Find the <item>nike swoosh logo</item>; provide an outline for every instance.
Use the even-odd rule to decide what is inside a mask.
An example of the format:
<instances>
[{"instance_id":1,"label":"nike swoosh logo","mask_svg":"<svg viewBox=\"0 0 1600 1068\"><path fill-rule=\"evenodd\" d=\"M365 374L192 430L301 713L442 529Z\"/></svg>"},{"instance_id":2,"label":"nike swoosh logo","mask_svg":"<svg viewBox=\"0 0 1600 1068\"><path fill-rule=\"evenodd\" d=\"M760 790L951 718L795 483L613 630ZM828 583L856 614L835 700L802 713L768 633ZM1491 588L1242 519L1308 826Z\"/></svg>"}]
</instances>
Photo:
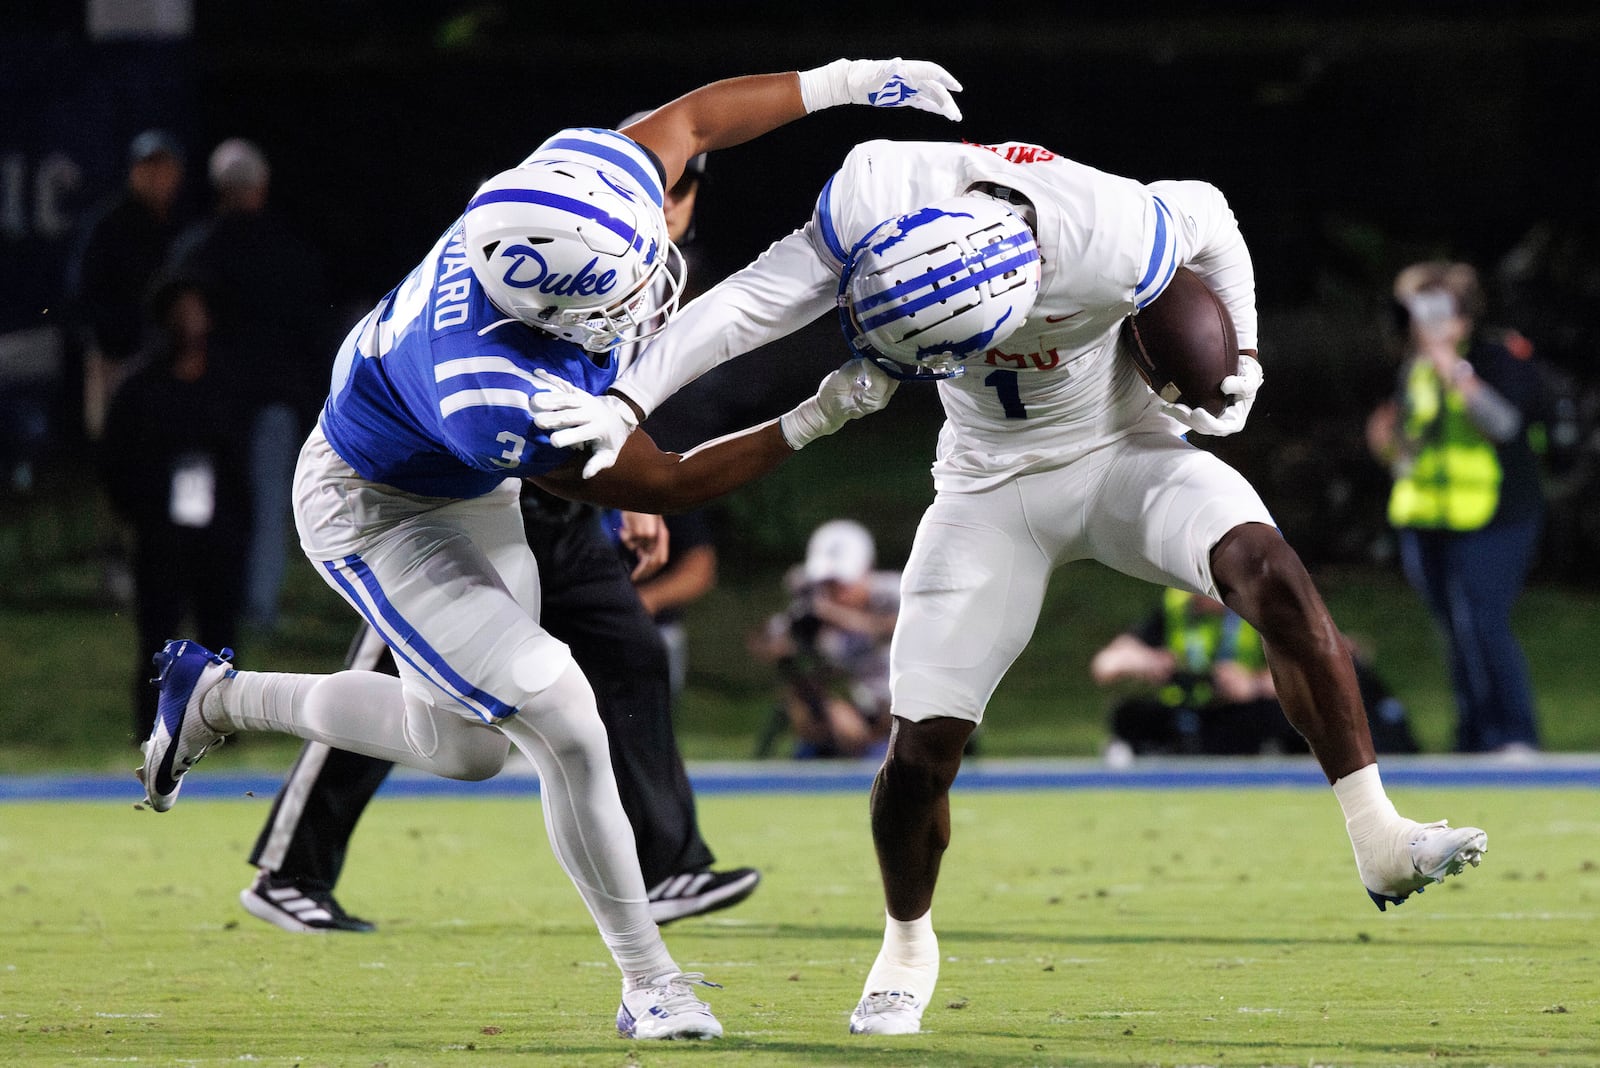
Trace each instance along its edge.
<instances>
[{"instance_id":1,"label":"nike swoosh logo","mask_svg":"<svg viewBox=\"0 0 1600 1068\"><path fill-rule=\"evenodd\" d=\"M1045 323L1059 323L1073 318L1082 313L1082 310L1065 315L1056 316L1052 315L1045 315Z\"/></svg>"}]
</instances>

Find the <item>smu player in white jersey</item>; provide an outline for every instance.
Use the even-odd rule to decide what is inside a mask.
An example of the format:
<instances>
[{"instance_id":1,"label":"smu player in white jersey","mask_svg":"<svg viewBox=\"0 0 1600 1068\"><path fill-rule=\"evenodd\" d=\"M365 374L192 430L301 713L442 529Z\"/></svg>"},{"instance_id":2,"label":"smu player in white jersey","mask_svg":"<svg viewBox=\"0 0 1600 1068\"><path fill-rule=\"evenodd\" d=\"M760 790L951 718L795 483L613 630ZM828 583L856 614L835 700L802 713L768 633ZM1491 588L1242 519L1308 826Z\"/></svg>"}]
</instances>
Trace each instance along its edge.
<instances>
[{"instance_id":1,"label":"smu player in white jersey","mask_svg":"<svg viewBox=\"0 0 1600 1068\"><path fill-rule=\"evenodd\" d=\"M700 298L619 379L607 406L618 421L596 420L589 432L604 442L619 422L642 417L693 375L787 333L838 305L850 349L900 378L935 378L946 416L933 469L937 496L921 521L903 579L903 605L892 647L893 736L872 794L872 829L886 893L885 941L850 1020L856 1034L914 1034L937 981L939 959L930 911L941 858L950 836L948 793L967 741L995 688L1032 634L1051 572L1068 561L1091 558L1130 575L1220 598L1262 632L1285 712L1310 744L1341 803L1362 882L1380 909L1480 859L1484 832L1403 819L1384 794L1350 658L1309 576L1250 484L1221 460L1186 443L1185 431L1227 435L1242 428L1260 383L1252 265L1234 218L1219 190L1198 181L1142 183L1104 173L1028 144L981 145L876 141L857 146L823 189L811 222ZM1159 297L1179 265L1198 273L1230 308L1241 349L1238 372L1222 384L1232 400L1220 415L1159 400L1118 347L1122 322Z\"/></svg>"},{"instance_id":2,"label":"smu player in white jersey","mask_svg":"<svg viewBox=\"0 0 1600 1068\"><path fill-rule=\"evenodd\" d=\"M564 645L539 626L539 577L518 513L519 477L599 502L653 513L692 507L770 470L801 446L886 403L895 383L861 364L829 374L816 395L775 421L682 456L659 452L640 434L620 457L577 451L564 427L616 374L613 350L671 316L676 296L652 297L678 257L666 235L662 196L695 154L739 143L818 108L848 103L917 107L958 118L950 92L960 87L941 67L921 61L840 61L812 71L731 79L691 92L622 131L561 130L518 166L486 181L415 271L351 331L336 359L330 399L300 455L293 492L302 548L324 576L389 644L401 669L400 678L362 670L320 675L238 671L219 653L176 639L157 654L159 710L140 773L152 809L169 810L186 773L207 749L237 730L274 730L465 780L494 776L514 743L538 768L544 817L554 853L576 885L624 977L617 1030L640 1039L717 1037L722 1026L696 992L703 977L678 969L652 920L630 828L620 801L593 692ZM579 475L613 463L590 483Z\"/></svg>"}]
</instances>

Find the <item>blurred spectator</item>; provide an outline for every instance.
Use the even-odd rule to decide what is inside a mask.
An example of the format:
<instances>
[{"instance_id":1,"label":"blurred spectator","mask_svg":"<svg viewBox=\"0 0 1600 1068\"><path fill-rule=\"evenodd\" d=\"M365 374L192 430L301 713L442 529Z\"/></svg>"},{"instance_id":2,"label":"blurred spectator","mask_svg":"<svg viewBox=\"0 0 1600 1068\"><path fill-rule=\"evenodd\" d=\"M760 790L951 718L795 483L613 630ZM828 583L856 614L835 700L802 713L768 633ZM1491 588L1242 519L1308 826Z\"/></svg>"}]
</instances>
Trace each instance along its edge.
<instances>
[{"instance_id":1,"label":"blurred spectator","mask_svg":"<svg viewBox=\"0 0 1600 1068\"><path fill-rule=\"evenodd\" d=\"M667 649L672 700L676 703L686 683L688 664L688 632L683 617L685 609L715 587L718 573L718 558L710 519L707 510L700 509L664 518L669 537L669 553L665 566L649 577L641 577L636 583L636 590L647 612L653 619Z\"/></svg>"},{"instance_id":2,"label":"blurred spectator","mask_svg":"<svg viewBox=\"0 0 1600 1068\"><path fill-rule=\"evenodd\" d=\"M1134 754L1241 754L1308 750L1282 713L1257 631L1216 599L1170 588L1164 591L1161 609L1151 614L1138 629L1120 634L1095 654L1090 665L1091 679L1102 688L1133 680L1152 692L1124 699L1111 710L1108 761L1119 763L1123 748Z\"/></svg>"},{"instance_id":3,"label":"blurred spectator","mask_svg":"<svg viewBox=\"0 0 1600 1068\"><path fill-rule=\"evenodd\" d=\"M1400 365L1397 394L1370 414L1366 430L1369 448L1394 478L1387 515L1397 534L1404 573L1425 601L1446 640L1458 716L1456 749L1463 752L1525 752L1539 748L1533 693L1523 653L1511 627L1511 612L1531 567L1539 541L1544 511L1537 460L1528 438L1529 425L1544 418L1547 395L1528 342L1518 334L1494 334L1477 326L1486 304L1476 271L1465 263L1425 262L1402 269L1393 284Z\"/></svg>"},{"instance_id":4,"label":"blurred spectator","mask_svg":"<svg viewBox=\"0 0 1600 1068\"><path fill-rule=\"evenodd\" d=\"M782 707L796 740L796 758L882 756L890 730L889 645L899 609L900 572L874 571L875 545L872 536L860 523L838 518L818 526L809 539L804 563L791 569L785 580L791 599L788 610L774 616L748 640L752 654L777 666L783 686Z\"/></svg>"},{"instance_id":5,"label":"blurred spectator","mask_svg":"<svg viewBox=\"0 0 1600 1068\"><path fill-rule=\"evenodd\" d=\"M1118 702L1110 712L1110 736L1104 753L1108 764L1123 765L1136 755L1248 755L1310 752L1281 709L1258 631L1216 599L1169 587L1163 592L1161 605L1136 628L1118 635L1091 659L1090 674L1101 688L1135 684L1141 691ZM1375 747L1379 753L1418 751L1402 707L1351 641L1351 649Z\"/></svg>"},{"instance_id":6,"label":"blurred spectator","mask_svg":"<svg viewBox=\"0 0 1600 1068\"><path fill-rule=\"evenodd\" d=\"M111 402L100 447L100 476L112 505L133 534L133 600L137 631L134 662L132 738L137 742L150 736L156 713L158 691L150 683L149 651L191 625L212 649L235 642L243 592L239 574L239 548L249 528L249 498L242 481L233 476L242 467L246 448L227 389L212 370L211 320L203 290L189 281L173 280L161 285L152 299L153 321L161 328L142 367L126 381Z\"/></svg>"},{"instance_id":7,"label":"blurred spectator","mask_svg":"<svg viewBox=\"0 0 1600 1068\"><path fill-rule=\"evenodd\" d=\"M109 403L120 384L135 370L146 341L145 303L151 280L159 276L181 224L175 212L184 177L184 155L175 138L165 131L153 129L142 132L130 143L126 183L118 194L91 213L69 264L67 286L73 317L82 331L82 430L91 442L101 437Z\"/></svg>"},{"instance_id":8,"label":"blurred spectator","mask_svg":"<svg viewBox=\"0 0 1600 1068\"><path fill-rule=\"evenodd\" d=\"M327 388L330 317L328 291L320 258L267 206L272 173L262 150L247 140L235 138L221 142L211 154L207 171L217 196L215 215L183 234L172 251L176 272L203 282L213 302L216 336L234 358L215 369L247 405L241 414L250 428L251 448L247 476L253 501L254 524L243 560L246 571L245 624L264 631L276 628L279 598L287 564L291 517L290 490L295 459Z\"/></svg>"}]
</instances>

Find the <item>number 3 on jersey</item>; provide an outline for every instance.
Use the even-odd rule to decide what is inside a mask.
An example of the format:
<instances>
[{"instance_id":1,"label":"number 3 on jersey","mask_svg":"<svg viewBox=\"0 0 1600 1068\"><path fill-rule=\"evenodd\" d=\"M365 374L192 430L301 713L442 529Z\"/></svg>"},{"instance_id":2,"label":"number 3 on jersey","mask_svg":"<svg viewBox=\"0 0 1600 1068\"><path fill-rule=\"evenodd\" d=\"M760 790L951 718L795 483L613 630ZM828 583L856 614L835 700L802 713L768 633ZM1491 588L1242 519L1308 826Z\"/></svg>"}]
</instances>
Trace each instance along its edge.
<instances>
[{"instance_id":1,"label":"number 3 on jersey","mask_svg":"<svg viewBox=\"0 0 1600 1068\"><path fill-rule=\"evenodd\" d=\"M525 438L510 431L502 431L497 436L495 440L508 445L499 458L491 458L491 462L503 468L513 468L522 463L527 443Z\"/></svg>"},{"instance_id":2,"label":"number 3 on jersey","mask_svg":"<svg viewBox=\"0 0 1600 1068\"><path fill-rule=\"evenodd\" d=\"M1009 370L995 370L985 377L984 385L994 388L1007 419L1026 419L1028 415L1026 407L1021 401L1018 380L1018 372Z\"/></svg>"}]
</instances>

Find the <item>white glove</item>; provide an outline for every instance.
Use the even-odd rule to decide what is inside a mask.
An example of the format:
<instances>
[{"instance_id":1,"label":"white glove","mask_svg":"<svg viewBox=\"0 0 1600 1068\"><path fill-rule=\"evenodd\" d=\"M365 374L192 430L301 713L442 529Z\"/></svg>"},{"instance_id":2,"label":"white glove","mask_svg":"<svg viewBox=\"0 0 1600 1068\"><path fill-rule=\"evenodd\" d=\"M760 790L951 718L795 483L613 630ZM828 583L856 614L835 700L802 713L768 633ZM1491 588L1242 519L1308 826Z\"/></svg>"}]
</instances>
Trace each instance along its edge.
<instances>
[{"instance_id":1,"label":"white glove","mask_svg":"<svg viewBox=\"0 0 1600 1068\"><path fill-rule=\"evenodd\" d=\"M851 359L823 379L815 396L807 399L779 419L780 430L790 447L797 451L818 438L834 433L847 422L877 411L886 405L900 383L865 359Z\"/></svg>"},{"instance_id":2,"label":"white glove","mask_svg":"<svg viewBox=\"0 0 1600 1068\"><path fill-rule=\"evenodd\" d=\"M1237 372L1223 379L1220 385L1220 391L1232 398L1219 417L1206 410L1176 403L1164 404L1163 410L1196 432L1211 436L1228 436L1243 429L1257 393L1261 387L1264 377L1260 363L1251 355L1240 353Z\"/></svg>"},{"instance_id":3,"label":"white glove","mask_svg":"<svg viewBox=\"0 0 1600 1068\"><path fill-rule=\"evenodd\" d=\"M614 464L625 441L639 423L633 408L618 397L592 395L542 368L533 373L550 387L532 396L532 405L538 409L533 422L542 430L553 431L549 436L551 444L559 449L590 446L591 454L582 471L582 478L587 479Z\"/></svg>"},{"instance_id":4,"label":"white glove","mask_svg":"<svg viewBox=\"0 0 1600 1068\"><path fill-rule=\"evenodd\" d=\"M961 84L940 65L927 61L905 60L897 58L887 60L837 60L824 66L799 73L803 103L808 113L843 104L859 104L877 107L907 107L932 112L954 121L961 119L961 112L950 94L961 90Z\"/></svg>"}]
</instances>

